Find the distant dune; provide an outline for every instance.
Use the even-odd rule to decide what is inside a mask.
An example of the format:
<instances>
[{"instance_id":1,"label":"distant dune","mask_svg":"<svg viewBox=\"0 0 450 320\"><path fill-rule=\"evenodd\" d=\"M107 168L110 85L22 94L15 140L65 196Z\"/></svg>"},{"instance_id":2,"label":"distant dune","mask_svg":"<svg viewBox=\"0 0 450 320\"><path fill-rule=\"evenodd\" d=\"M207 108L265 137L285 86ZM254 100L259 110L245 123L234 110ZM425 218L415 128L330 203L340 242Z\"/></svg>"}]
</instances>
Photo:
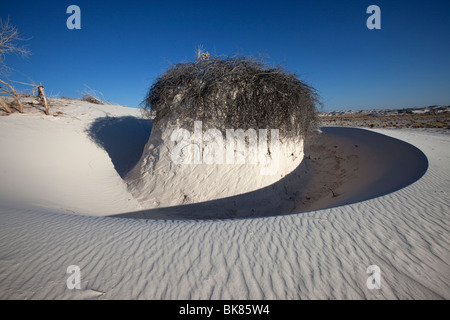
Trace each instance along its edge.
<instances>
[{"instance_id":1,"label":"distant dune","mask_svg":"<svg viewBox=\"0 0 450 320\"><path fill-rule=\"evenodd\" d=\"M450 129L450 106L442 106L437 105L421 108L385 109L361 110L355 110L324 112L319 113L320 118L323 125L346 126L353 126L369 128L428 128L438 129L442 132L448 132Z\"/></svg>"}]
</instances>

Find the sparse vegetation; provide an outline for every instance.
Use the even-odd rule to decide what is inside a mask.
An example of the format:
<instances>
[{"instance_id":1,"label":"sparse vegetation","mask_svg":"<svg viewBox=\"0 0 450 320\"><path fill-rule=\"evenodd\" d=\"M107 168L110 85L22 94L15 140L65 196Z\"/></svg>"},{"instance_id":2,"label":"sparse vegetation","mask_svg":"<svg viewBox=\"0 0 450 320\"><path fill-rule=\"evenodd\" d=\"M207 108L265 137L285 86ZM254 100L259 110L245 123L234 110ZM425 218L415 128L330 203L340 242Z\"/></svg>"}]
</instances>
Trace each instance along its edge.
<instances>
[{"instance_id":1,"label":"sparse vegetation","mask_svg":"<svg viewBox=\"0 0 450 320\"><path fill-rule=\"evenodd\" d=\"M331 126L354 127L379 128L425 128L446 129L450 129L450 107L444 106L439 108L440 113L431 108L429 110L423 109L423 112L415 113L411 111L403 109L396 110L394 109L384 114L374 115L366 113L348 114L335 114L319 115L320 125Z\"/></svg>"},{"instance_id":2,"label":"sparse vegetation","mask_svg":"<svg viewBox=\"0 0 450 320\"><path fill-rule=\"evenodd\" d=\"M85 90L81 93L83 97L79 100L90 102L95 104L99 104L103 105L107 104L111 104L110 102L106 100L102 93L96 90L91 89L89 86L85 85Z\"/></svg>"},{"instance_id":3,"label":"sparse vegetation","mask_svg":"<svg viewBox=\"0 0 450 320\"><path fill-rule=\"evenodd\" d=\"M144 111L148 117L152 117L154 111L156 115L154 122L156 126L163 119L176 122L181 125L189 125L196 121L202 121L204 128L216 128L223 131L227 129L279 129L280 137L305 136L309 130L315 126L317 121L317 112L316 107L320 104L318 95L314 89L302 81L295 75L288 72L279 67L271 67L260 60L243 56L235 56L222 58L205 53L197 52L197 61L175 64L159 77L149 90L145 99L142 104Z\"/></svg>"}]
</instances>

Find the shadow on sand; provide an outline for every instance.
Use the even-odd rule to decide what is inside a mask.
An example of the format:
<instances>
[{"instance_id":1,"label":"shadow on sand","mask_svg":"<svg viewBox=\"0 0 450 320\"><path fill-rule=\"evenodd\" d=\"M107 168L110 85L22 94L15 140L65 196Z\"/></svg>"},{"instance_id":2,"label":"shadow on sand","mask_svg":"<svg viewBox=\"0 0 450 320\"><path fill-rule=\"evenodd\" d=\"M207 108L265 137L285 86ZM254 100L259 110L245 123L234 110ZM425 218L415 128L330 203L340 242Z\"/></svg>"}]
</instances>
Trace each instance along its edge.
<instances>
[{"instance_id":1,"label":"shadow on sand","mask_svg":"<svg viewBox=\"0 0 450 320\"><path fill-rule=\"evenodd\" d=\"M130 116L122 117L102 117L95 120L87 130L88 136L99 146L107 152L118 174L123 178L138 162L143 152L144 147L148 140L152 129L152 120L142 119Z\"/></svg>"},{"instance_id":2,"label":"shadow on sand","mask_svg":"<svg viewBox=\"0 0 450 320\"><path fill-rule=\"evenodd\" d=\"M305 144L305 158L296 170L270 186L240 195L198 203L151 209L114 215L114 217L175 220L206 219L236 219L275 216L328 208L354 203L378 197L401 189L420 179L428 169L428 159L422 151L409 143L371 131L357 128L323 127L322 132ZM117 171L122 178L138 162L150 134L152 122L131 117L122 118L99 118L92 126L89 131L91 137L108 152ZM334 167L330 168L329 163L333 163Z\"/></svg>"}]
</instances>

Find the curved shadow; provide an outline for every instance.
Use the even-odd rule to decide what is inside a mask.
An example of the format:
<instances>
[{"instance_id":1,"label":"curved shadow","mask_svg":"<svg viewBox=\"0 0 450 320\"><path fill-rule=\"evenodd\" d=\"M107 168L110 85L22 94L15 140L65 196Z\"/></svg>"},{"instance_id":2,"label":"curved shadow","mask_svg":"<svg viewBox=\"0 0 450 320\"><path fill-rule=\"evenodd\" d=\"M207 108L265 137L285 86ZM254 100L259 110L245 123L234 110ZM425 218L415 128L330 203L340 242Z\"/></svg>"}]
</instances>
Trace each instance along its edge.
<instances>
[{"instance_id":1,"label":"curved shadow","mask_svg":"<svg viewBox=\"0 0 450 320\"><path fill-rule=\"evenodd\" d=\"M153 121L145 119L138 118L131 116L124 116L122 117L105 117L97 118L90 126L87 130L88 137L108 153L115 168L119 175L123 178L138 162L143 152L144 147L148 140L151 132Z\"/></svg>"},{"instance_id":2,"label":"curved shadow","mask_svg":"<svg viewBox=\"0 0 450 320\"><path fill-rule=\"evenodd\" d=\"M368 130L356 128L328 127L323 127L322 132L327 135L338 141L340 140L358 146L359 167L356 175L348 180L346 188L347 194L342 195L339 200L339 195L333 202L326 206L318 207L321 209L354 203L371 199L385 195L399 190L413 183L418 180L425 174L428 169L429 164L426 155L418 148L404 141Z\"/></svg>"},{"instance_id":3,"label":"curved shadow","mask_svg":"<svg viewBox=\"0 0 450 320\"><path fill-rule=\"evenodd\" d=\"M305 141L305 160L291 173L270 186L240 195L198 203L152 209L113 215L113 217L177 220L250 218L283 215L333 207L354 203L378 197L401 189L420 179L428 169L428 159L422 151L409 143L371 131L357 128L323 127L321 133ZM317 191L314 195L313 189ZM335 166L330 168L330 164Z\"/></svg>"}]
</instances>

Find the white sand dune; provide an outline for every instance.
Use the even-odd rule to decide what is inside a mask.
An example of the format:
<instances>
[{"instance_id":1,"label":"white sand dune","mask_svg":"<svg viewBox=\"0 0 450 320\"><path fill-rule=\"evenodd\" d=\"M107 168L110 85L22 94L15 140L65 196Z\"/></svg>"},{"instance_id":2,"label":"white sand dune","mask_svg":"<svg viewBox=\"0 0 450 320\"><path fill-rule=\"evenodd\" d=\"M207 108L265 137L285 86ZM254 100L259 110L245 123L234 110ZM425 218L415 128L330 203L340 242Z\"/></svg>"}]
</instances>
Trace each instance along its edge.
<instances>
[{"instance_id":1,"label":"white sand dune","mask_svg":"<svg viewBox=\"0 0 450 320\"><path fill-rule=\"evenodd\" d=\"M306 159L297 171L266 189L203 204L144 210L128 191L122 178L137 161L149 134L150 124L139 118L138 110L113 106L70 103L58 109L65 113L57 117L46 117L37 113L0 117L0 299L450 299L450 239L449 235L450 135L410 130L374 130L323 128L324 133L305 150ZM381 290L368 290L366 269L375 264L381 269ZM81 271L81 289L68 290L66 268L77 264Z\"/></svg>"},{"instance_id":2,"label":"white sand dune","mask_svg":"<svg viewBox=\"0 0 450 320\"><path fill-rule=\"evenodd\" d=\"M140 116L140 110L115 106L104 106L78 101L63 100L58 103L66 106L53 108L53 112L64 112L60 115L48 117L39 113L33 113L24 115L16 114L6 117L0 117L0 145L2 151L0 155L0 200L13 200L41 205L71 212L92 215L101 215L125 212L137 209L141 207L128 192L126 185L118 174L127 169L122 162L137 163L152 126L134 116Z\"/></svg>"}]
</instances>

